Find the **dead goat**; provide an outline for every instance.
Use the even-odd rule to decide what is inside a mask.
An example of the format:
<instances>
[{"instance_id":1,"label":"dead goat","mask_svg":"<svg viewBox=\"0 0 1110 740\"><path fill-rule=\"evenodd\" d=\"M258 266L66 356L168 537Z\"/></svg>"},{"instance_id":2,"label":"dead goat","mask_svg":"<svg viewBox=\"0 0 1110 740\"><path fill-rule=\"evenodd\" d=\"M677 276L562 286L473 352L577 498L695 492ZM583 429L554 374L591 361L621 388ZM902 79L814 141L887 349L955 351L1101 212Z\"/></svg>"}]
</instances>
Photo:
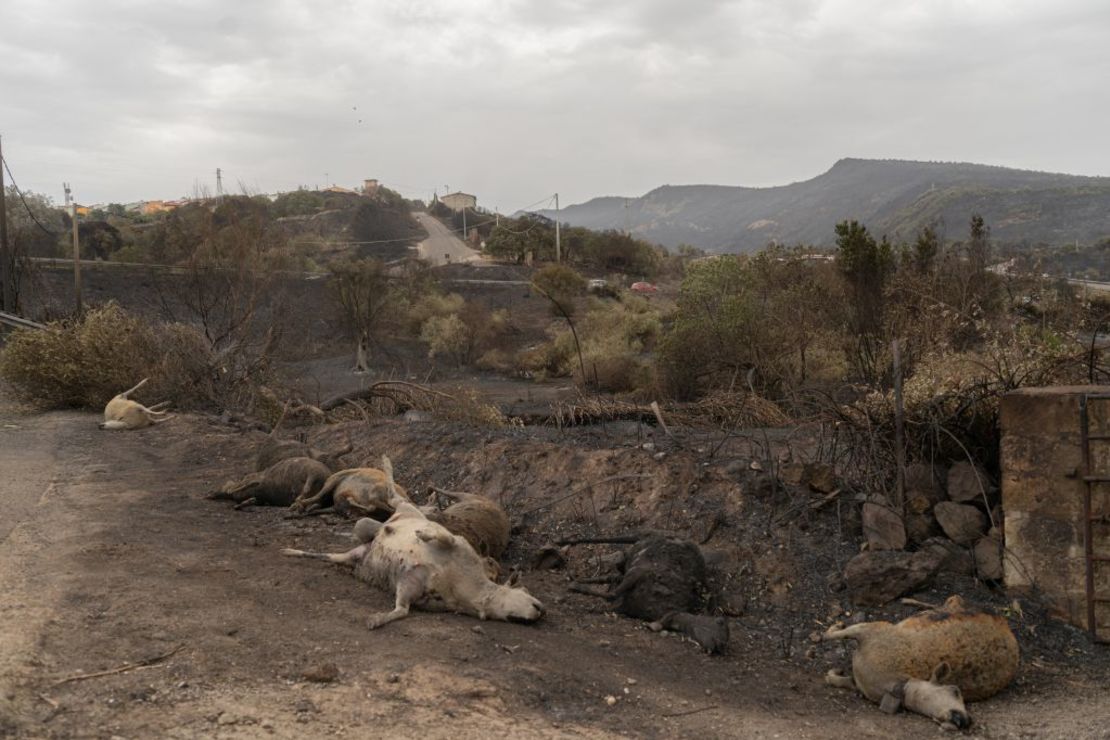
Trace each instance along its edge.
<instances>
[{"instance_id":1,"label":"dead goat","mask_svg":"<svg viewBox=\"0 0 1110 740\"><path fill-rule=\"evenodd\" d=\"M98 425L101 430L122 430L137 429L164 422L174 417L163 410L170 402L163 402L147 407L129 398L130 394L136 391L148 382L149 378L145 378L133 387L113 397L106 405L104 411L104 421Z\"/></svg>"},{"instance_id":2,"label":"dead goat","mask_svg":"<svg viewBox=\"0 0 1110 740\"><path fill-rule=\"evenodd\" d=\"M867 622L844 627L836 625L825 632L824 640L856 639L859 643L852 659L852 675L833 670L826 675L826 683L841 688L855 688L885 711L895 713L900 707L930 717L947 729L965 729L972 723L964 702L989 698L1007 686L1017 673L1020 650L1006 620L998 616L966 609L959 596L952 596L940 608L919 613L895 624L885 621Z\"/></svg>"},{"instance_id":3,"label":"dead goat","mask_svg":"<svg viewBox=\"0 0 1110 740\"><path fill-rule=\"evenodd\" d=\"M702 595L706 585L707 567L700 548L690 540L657 533L619 537L564 540L558 544L606 544L631 543L618 565L620 575L600 580L617 584L611 592L574 583L570 587L573 591L601 597L616 602L616 611L631 617L653 622L658 629L672 629L688 636L709 653L723 652L729 640L728 620L697 616L692 613L702 608Z\"/></svg>"},{"instance_id":4,"label":"dead goat","mask_svg":"<svg viewBox=\"0 0 1110 740\"><path fill-rule=\"evenodd\" d=\"M396 512L373 535L371 540L341 554L313 553L290 549L282 550L282 554L295 557L307 557L353 566L357 578L395 593L395 606L393 611L371 615L367 627L374 629L406 616L412 606L432 610L445 610L486 619L533 622L543 615L543 605L524 589L495 583L486 576L482 559L464 538L450 533L445 527L430 521L418 508L397 494L388 457L383 459L383 467L392 495L390 503Z\"/></svg>"},{"instance_id":5,"label":"dead goat","mask_svg":"<svg viewBox=\"0 0 1110 740\"><path fill-rule=\"evenodd\" d=\"M322 462L306 457L295 457L280 461L263 471L249 474L238 481L225 484L220 490L210 494L207 498L219 500L232 500L237 502L235 508L240 509L251 505L290 506L300 498L310 496L327 480L330 472Z\"/></svg>"},{"instance_id":6,"label":"dead goat","mask_svg":"<svg viewBox=\"0 0 1110 740\"><path fill-rule=\"evenodd\" d=\"M365 467L342 470L331 474L315 495L303 497L291 508L302 514L317 514L327 512L334 512L346 517L356 516L386 518L394 512L392 499L409 500L406 490L394 482L391 490L387 472L376 468Z\"/></svg>"}]
</instances>

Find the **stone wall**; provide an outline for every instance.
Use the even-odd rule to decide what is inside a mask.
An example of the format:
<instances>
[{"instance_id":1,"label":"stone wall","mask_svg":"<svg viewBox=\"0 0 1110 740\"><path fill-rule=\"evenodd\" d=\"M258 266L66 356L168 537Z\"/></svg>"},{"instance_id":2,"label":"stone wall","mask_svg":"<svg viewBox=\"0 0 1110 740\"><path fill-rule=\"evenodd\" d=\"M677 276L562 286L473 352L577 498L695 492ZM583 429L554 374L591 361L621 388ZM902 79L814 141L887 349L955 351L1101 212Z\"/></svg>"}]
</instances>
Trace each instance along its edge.
<instances>
[{"instance_id":1,"label":"stone wall","mask_svg":"<svg viewBox=\"0 0 1110 740\"><path fill-rule=\"evenodd\" d=\"M1018 590L1038 589L1059 616L1078 626L1087 628L1086 564L1084 556L1084 497L1085 489L1080 426L1080 402L1087 393L1110 393L1110 387L1079 386L1024 389L1005 395L1001 405L1001 487L1005 542L1004 575L1006 587ZM1088 402L1091 434L1110 434L1110 400ZM1110 477L1110 440L1091 440L1091 473ZM1096 515L1110 514L1110 483L1095 485L1091 508ZM1096 554L1110 555L1110 524L1095 523L1092 540ZM1110 562L1096 567L1095 596L1110 598ZM1110 604L1097 605L1095 622L1101 625L1110 625ZM1100 636L1110 640L1110 629L1101 629Z\"/></svg>"}]
</instances>

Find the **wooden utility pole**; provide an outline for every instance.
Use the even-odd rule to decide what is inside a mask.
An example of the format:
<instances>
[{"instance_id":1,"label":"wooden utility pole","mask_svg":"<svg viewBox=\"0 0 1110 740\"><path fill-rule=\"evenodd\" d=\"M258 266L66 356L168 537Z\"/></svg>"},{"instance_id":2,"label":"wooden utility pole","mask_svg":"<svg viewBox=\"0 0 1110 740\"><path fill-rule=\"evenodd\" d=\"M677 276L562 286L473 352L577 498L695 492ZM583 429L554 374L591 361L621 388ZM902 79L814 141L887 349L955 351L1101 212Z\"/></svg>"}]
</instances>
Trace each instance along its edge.
<instances>
[{"instance_id":1,"label":"wooden utility pole","mask_svg":"<svg viewBox=\"0 0 1110 740\"><path fill-rule=\"evenodd\" d=\"M559 196L557 192L554 196L555 200L555 209L556 213L555 226L555 259L556 263L561 262L561 238L560 227L559 204Z\"/></svg>"},{"instance_id":2,"label":"wooden utility pole","mask_svg":"<svg viewBox=\"0 0 1110 740\"><path fill-rule=\"evenodd\" d=\"M14 285L12 285L11 276L13 267L8 239L6 205L6 191L4 181L4 164L2 152L2 141L0 141L0 306L5 312L14 313L15 309Z\"/></svg>"},{"instance_id":3,"label":"wooden utility pole","mask_svg":"<svg viewBox=\"0 0 1110 740\"><path fill-rule=\"evenodd\" d=\"M894 384L895 422L896 484L896 505L899 515L904 516L905 492L905 469L906 457L904 423L903 386L900 345L899 340L895 339L892 343Z\"/></svg>"},{"instance_id":4,"label":"wooden utility pole","mask_svg":"<svg viewBox=\"0 0 1110 740\"><path fill-rule=\"evenodd\" d=\"M80 261L79 232L77 216L77 205L71 194L69 183L64 183L65 200L70 213L72 226L73 262L76 312L79 315L83 313L83 303Z\"/></svg>"}]
</instances>

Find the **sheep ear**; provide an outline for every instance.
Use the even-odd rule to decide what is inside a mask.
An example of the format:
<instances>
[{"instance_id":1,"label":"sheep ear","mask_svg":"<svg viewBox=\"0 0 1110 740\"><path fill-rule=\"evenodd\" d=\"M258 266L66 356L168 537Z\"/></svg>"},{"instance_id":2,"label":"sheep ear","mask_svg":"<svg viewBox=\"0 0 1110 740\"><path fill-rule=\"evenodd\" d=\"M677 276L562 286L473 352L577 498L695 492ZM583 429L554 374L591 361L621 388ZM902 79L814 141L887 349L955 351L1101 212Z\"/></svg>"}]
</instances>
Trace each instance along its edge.
<instances>
[{"instance_id":1,"label":"sheep ear","mask_svg":"<svg viewBox=\"0 0 1110 740\"><path fill-rule=\"evenodd\" d=\"M935 684L944 684L950 675L951 671L950 665L945 661L941 661L933 670L930 679L931 682Z\"/></svg>"},{"instance_id":2,"label":"sheep ear","mask_svg":"<svg viewBox=\"0 0 1110 740\"><path fill-rule=\"evenodd\" d=\"M512 587L516 586L519 582L520 578L520 570L513 570L506 579L504 583L505 586Z\"/></svg>"}]
</instances>

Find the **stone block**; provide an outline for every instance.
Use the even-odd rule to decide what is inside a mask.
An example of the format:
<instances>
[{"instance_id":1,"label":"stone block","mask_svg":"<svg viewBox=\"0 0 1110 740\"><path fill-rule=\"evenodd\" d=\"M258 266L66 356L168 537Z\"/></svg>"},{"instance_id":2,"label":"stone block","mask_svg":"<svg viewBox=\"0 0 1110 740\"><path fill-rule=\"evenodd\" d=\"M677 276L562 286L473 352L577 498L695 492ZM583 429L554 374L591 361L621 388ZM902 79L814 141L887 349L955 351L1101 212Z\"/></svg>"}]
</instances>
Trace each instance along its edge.
<instances>
[{"instance_id":1,"label":"stone block","mask_svg":"<svg viewBox=\"0 0 1110 740\"><path fill-rule=\"evenodd\" d=\"M906 530L901 517L890 508L881 504L870 502L865 502L862 507L861 515L863 531L869 546L870 550L901 550L905 547L907 539Z\"/></svg>"},{"instance_id":2,"label":"stone block","mask_svg":"<svg viewBox=\"0 0 1110 740\"><path fill-rule=\"evenodd\" d=\"M987 530L987 516L975 506L948 501L937 504L934 508L934 514L946 536L958 544L965 545L970 545L977 541Z\"/></svg>"},{"instance_id":3,"label":"stone block","mask_svg":"<svg viewBox=\"0 0 1110 740\"><path fill-rule=\"evenodd\" d=\"M979 466L966 461L961 461L952 465L948 472L947 479L947 495L950 500L961 503L974 501L985 502L994 493L995 489L984 470Z\"/></svg>"}]
</instances>

